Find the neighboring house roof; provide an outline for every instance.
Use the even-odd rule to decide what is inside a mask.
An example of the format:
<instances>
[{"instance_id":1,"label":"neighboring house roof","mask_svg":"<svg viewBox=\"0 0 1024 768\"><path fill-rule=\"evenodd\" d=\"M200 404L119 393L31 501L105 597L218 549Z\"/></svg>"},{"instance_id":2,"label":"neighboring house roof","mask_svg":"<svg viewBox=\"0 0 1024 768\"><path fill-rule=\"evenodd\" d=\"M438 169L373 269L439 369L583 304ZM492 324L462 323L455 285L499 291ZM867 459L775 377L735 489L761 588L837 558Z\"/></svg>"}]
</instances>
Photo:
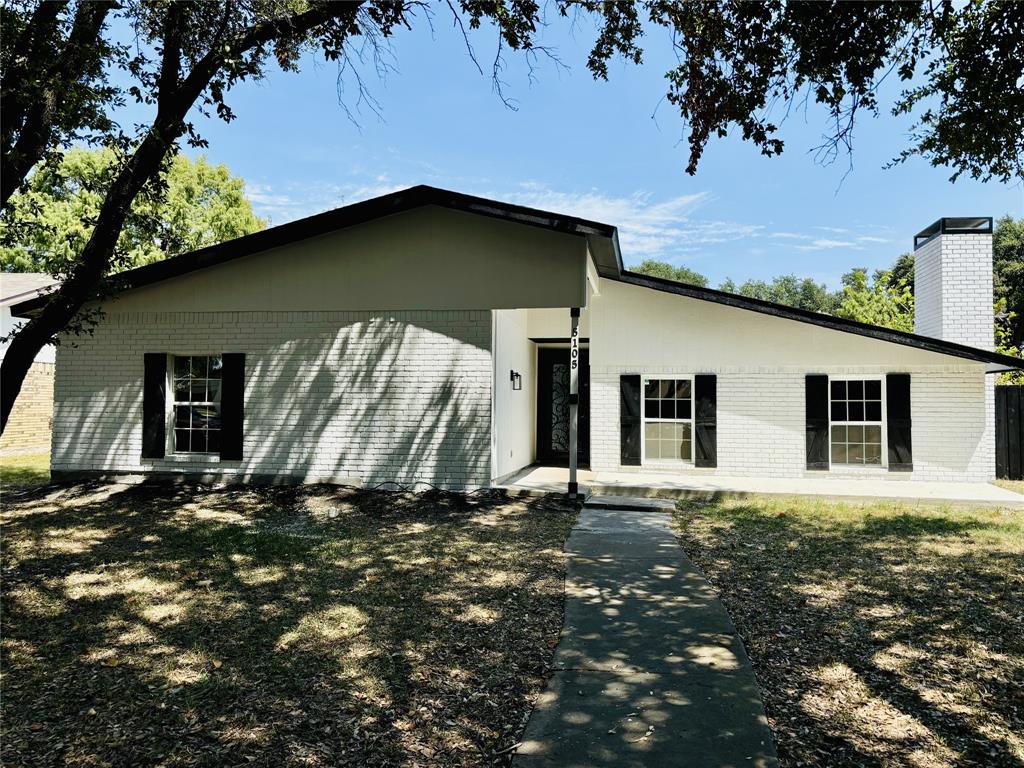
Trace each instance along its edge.
<instances>
[{"instance_id":1,"label":"neighboring house roof","mask_svg":"<svg viewBox=\"0 0 1024 768\"><path fill-rule=\"evenodd\" d=\"M235 259L340 230L387 216L432 205L585 237L599 273L602 277L647 288L802 322L956 357L990 364L992 370L1024 368L1024 362L1017 358L946 341L866 324L729 293L629 272L624 269L616 226L422 185L339 208L124 272L116 276L116 290L126 290L151 284ZM29 316L40 309L46 301L41 296L16 304L11 311L18 316Z\"/></svg>"},{"instance_id":2,"label":"neighboring house roof","mask_svg":"<svg viewBox=\"0 0 1024 768\"><path fill-rule=\"evenodd\" d=\"M0 306L8 306L18 304L37 297L39 291L55 284L56 280L48 274L42 273L5 273L0 273Z\"/></svg>"}]
</instances>

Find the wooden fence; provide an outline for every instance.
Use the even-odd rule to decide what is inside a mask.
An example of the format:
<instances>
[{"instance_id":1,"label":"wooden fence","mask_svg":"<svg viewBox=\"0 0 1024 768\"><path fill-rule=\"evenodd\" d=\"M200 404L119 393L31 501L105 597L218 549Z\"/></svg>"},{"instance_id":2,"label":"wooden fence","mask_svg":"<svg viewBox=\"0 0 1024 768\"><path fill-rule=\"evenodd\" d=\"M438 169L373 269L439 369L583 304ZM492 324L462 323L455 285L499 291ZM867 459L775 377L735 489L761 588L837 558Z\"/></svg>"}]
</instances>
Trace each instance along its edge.
<instances>
[{"instance_id":1,"label":"wooden fence","mask_svg":"<svg viewBox=\"0 0 1024 768\"><path fill-rule=\"evenodd\" d=\"M1024 418L1021 413L1024 409L1024 385L998 385L996 389L995 409L996 445L996 474L999 479L1024 480L1024 459L1022 459L1022 447L1024 447Z\"/></svg>"}]
</instances>

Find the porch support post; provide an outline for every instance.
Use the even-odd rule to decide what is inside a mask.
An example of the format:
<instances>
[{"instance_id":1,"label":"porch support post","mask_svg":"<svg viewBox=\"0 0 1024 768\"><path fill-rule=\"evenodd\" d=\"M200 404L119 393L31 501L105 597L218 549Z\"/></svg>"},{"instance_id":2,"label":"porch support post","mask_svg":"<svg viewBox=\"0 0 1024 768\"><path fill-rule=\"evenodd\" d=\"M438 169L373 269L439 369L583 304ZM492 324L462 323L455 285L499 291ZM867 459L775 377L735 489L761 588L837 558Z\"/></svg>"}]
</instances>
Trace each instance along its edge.
<instances>
[{"instance_id":1,"label":"porch support post","mask_svg":"<svg viewBox=\"0 0 1024 768\"><path fill-rule=\"evenodd\" d=\"M578 463L578 418L579 396L579 328L580 308L576 307L570 309L571 324L570 347L569 407L570 411L569 424L569 473L568 492L569 498L575 500L578 496L578 481L577 477Z\"/></svg>"}]
</instances>

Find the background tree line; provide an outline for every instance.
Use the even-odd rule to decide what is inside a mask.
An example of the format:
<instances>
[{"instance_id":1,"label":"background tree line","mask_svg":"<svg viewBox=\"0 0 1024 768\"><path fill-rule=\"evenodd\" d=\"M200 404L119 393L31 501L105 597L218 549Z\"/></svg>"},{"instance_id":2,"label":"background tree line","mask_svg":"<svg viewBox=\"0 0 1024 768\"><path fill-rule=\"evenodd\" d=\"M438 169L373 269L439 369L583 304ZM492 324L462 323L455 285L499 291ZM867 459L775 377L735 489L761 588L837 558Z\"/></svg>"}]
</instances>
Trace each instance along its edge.
<instances>
[{"instance_id":1,"label":"background tree line","mask_svg":"<svg viewBox=\"0 0 1024 768\"><path fill-rule=\"evenodd\" d=\"M904 253L898 257L890 268L878 270L869 275L868 268L856 267L843 275L841 288L830 290L825 284L791 274L778 276L770 280L748 280L738 285L730 277L719 285L719 290L909 332L914 331L914 253ZM993 238L993 320L997 349L1005 354L1021 356L1024 345L1024 220L1006 215L995 223ZM707 277L689 268L651 259L631 269L636 272L665 279L708 287ZM1024 377L1019 373L1004 376L1004 380L1024 383Z\"/></svg>"}]
</instances>

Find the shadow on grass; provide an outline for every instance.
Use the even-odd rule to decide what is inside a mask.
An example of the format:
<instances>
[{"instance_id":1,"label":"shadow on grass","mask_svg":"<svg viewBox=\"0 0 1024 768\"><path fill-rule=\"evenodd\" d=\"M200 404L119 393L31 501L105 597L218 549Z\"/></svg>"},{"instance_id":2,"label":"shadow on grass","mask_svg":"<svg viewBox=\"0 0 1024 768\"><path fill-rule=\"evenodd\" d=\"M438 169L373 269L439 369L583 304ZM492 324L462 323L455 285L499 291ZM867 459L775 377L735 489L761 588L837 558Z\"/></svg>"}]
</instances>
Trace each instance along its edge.
<instances>
[{"instance_id":1,"label":"shadow on grass","mask_svg":"<svg viewBox=\"0 0 1024 768\"><path fill-rule=\"evenodd\" d=\"M754 662L783 765L949 765L1024 766L1024 710L1019 706L1024 669L1024 528L1020 513L992 510L919 510L882 505L862 507L795 502L746 500L737 502L683 503L677 516L686 549L719 589Z\"/></svg>"},{"instance_id":2,"label":"shadow on grass","mask_svg":"<svg viewBox=\"0 0 1024 768\"><path fill-rule=\"evenodd\" d=\"M498 497L364 492L329 487L205 489L187 486L120 486L95 483L30 492L4 508L3 763L14 765L474 765L506 762L500 752L514 741L544 680L561 624L563 565L560 551L576 512L552 499L510 500Z\"/></svg>"}]
</instances>

